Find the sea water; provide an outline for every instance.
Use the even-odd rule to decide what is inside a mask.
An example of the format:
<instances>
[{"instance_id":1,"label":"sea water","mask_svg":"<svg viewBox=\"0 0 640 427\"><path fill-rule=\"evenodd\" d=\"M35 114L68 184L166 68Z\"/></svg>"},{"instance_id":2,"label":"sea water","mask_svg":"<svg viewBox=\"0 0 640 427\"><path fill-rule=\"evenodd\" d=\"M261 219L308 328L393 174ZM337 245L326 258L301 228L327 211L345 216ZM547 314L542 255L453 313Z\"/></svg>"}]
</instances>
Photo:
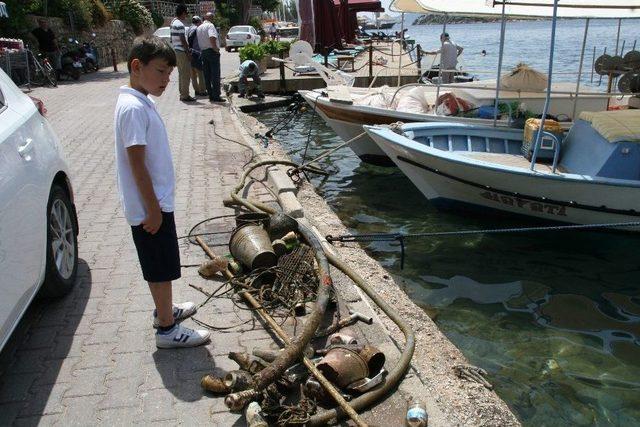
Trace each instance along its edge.
<instances>
[{"instance_id":1,"label":"sea water","mask_svg":"<svg viewBox=\"0 0 640 427\"><path fill-rule=\"evenodd\" d=\"M525 425L637 425L640 421L640 236L624 233L584 232L557 232L428 238L407 241L405 268L400 270L400 246L387 242L366 243L362 246L390 272L407 293L431 318L472 363L485 369L497 392ZM397 168L377 168L360 162L349 149L342 149L320 162L332 174L327 178L312 178L315 186L352 233L413 233L536 225L529 220L436 210ZM546 66L549 22L509 22L505 63L511 66L523 61L541 69ZM308 159L343 142L311 111L276 136L296 162L301 160L309 134ZM465 62L484 68L496 67L499 24L448 25L452 39L465 47ZM582 20L560 21L556 71L576 71L584 25ZM592 21L588 46L615 48L617 21ZM441 26L414 26L408 31L426 48L434 48ZM627 46L640 36L640 25L623 22L619 49L624 38ZM273 125L286 113L282 109L256 114L266 125ZM483 49L487 50L487 57L473 58ZM426 40L434 40L434 46L428 46Z\"/></svg>"}]
</instances>

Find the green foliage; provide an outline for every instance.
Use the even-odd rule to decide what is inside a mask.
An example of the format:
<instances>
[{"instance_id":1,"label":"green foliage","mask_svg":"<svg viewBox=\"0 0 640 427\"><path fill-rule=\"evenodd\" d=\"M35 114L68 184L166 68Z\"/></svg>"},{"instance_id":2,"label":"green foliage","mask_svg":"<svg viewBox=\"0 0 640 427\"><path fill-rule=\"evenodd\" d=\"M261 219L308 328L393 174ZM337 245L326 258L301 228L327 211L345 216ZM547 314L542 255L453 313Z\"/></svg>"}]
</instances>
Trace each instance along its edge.
<instances>
[{"instance_id":1,"label":"green foliage","mask_svg":"<svg viewBox=\"0 0 640 427\"><path fill-rule=\"evenodd\" d=\"M220 2L217 12L216 19L226 20L227 25L223 28L227 29L234 25L240 24L241 17L240 12L237 7L237 1L231 0L224 1L224 0ZM215 21L214 24L218 29L218 25Z\"/></svg>"},{"instance_id":2,"label":"green foliage","mask_svg":"<svg viewBox=\"0 0 640 427\"><path fill-rule=\"evenodd\" d=\"M7 37L15 37L20 38L31 29L26 19L26 15L27 11L21 1L17 0L1 0L6 3L6 5L10 18L0 18L0 36Z\"/></svg>"},{"instance_id":3,"label":"green foliage","mask_svg":"<svg viewBox=\"0 0 640 427\"><path fill-rule=\"evenodd\" d=\"M162 27L164 24L164 19L163 15L156 10L152 10L151 14L154 25L158 28Z\"/></svg>"},{"instance_id":4,"label":"green foliage","mask_svg":"<svg viewBox=\"0 0 640 427\"><path fill-rule=\"evenodd\" d=\"M230 19L224 17L218 13L214 16L214 18L213 23L218 31L222 31L227 30L231 27L231 24Z\"/></svg>"},{"instance_id":5,"label":"green foliage","mask_svg":"<svg viewBox=\"0 0 640 427\"><path fill-rule=\"evenodd\" d=\"M93 22L92 13L93 8L91 2L86 0L56 0L48 2L48 12L50 16L60 17L66 25L71 26L76 30L82 30L91 28Z\"/></svg>"},{"instance_id":6,"label":"green foliage","mask_svg":"<svg viewBox=\"0 0 640 427\"><path fill-rule=\"evenodd\" d=\"M150 28L153 24L153 19L148 9L143 6L136 0L114 0L112 9L114 16L130 24L136 34L141 34L145 28Z\"/></svg>"},{"instance_id":7,"label":"green foliage","mask_svg":"<svg viewBox=\"0 0 640 427\"><path fill-rule=\"evenodd\" d=\"M239 57L241 62L248 60L252 60L257 63L264 57L266 53L264 48L262 44L250 44L239 49Z\"/></svg>"},{"instance_id":8,"label":"green foliage","mask_svg":"<svg viewBox=\"0 0 640 427\"><path fill-rule=\"evenodd\" d=\"M276 10L281 8L281 1L279 0L253 0L253 5L261 7L262 10L266 12L272 12Z\"/></svg>"},{"instance_id":9,"label":"green foliage","mask_svg":"<svg viewBox=\"0 0 640 427\"><path fill-rule=\"evenodd\" d=\"M259 34L263 34L264 32L261 19L257 17L251 17L249 20L248 25L253 26Z\"/></svg>"},{"instance_id":10,"label":"green foliage","mask_svg":"<svg viewBox=\"0 0 640 427\"><path fill-rule=\"evenodd\" d=\"M112 15L107 9L101 0L87 0L91 8L92 26L104 26L108 21L112 19Z\"/></svg>"},{"instance_id":11,"label":"green foliage","mask_svg":"<svg viewBox=\"0 0 640 427\"><path fill-rule=\"evenodd\" d=\"M290 42L285 42L270 40L261 45L263 49L266 54L275 55L279 54L280 52L284 52L289 50L290 46Z\"/></svg>"}]
</instances>

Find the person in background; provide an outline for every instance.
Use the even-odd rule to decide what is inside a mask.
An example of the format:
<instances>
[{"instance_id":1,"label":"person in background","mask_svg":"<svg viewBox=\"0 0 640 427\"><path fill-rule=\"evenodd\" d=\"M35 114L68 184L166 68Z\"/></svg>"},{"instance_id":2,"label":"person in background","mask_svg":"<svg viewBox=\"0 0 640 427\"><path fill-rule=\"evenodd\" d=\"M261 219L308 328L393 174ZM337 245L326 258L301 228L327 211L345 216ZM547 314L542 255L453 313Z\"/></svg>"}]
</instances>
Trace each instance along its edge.
<instances>
[{"instance_id":1,"label":"person in background","mask_svg":"<svg viewBox=\"0 0 640 427\"><path fill-rule=\"evenodd\" d=\"M450 39L449 33L441 33L440 40L442 44L440 49L435 51L427 51L426 54L436 54L440 53L441 57L440 62L440 68L443 70L455 70L457 66L457 57L463 52L463 48L453 43ZM453 83L455 71L441 71L441 83Z\"/></svg>"},{"instance_id":2,"label":"person in background","mask_svg":"<svg viewBox=\"0 0 640 427\"><path fill-rule=\"evenodd\" d=\"M61 61L61 55L55 34L49 27L46 19L41 18L37 20L39 26L32 31L33 36L37 39L40 52L47 57L49 61L55 69L58 77L62 68Z\"/></svg>"},{"instance_id":3,"label":"person in background","mask_svg":"<svg viewBox=\"0 0 640 427\"><path fill-rule=\"evenodd\" d=\"M272 40L276 40L277 38L277 28L275 22L272 22L269 28L269 33Z\"/></svg>"},{"instance_id":4,"label":"person in background","mask_svg":"<svg viewBox=\"0 0 640 427\"><path fill-rule=\"evenodd\" d=\"M189 93L189 85L191 77L191 62L190 49L186 37L186 30L183 22L187 17L187 7L183 4L179 4L176 8L176 18L173 19L170 25L171 42L172 46L176 53L178 73L179 73L179 92L180 100L184 102L190 102L195 101L195 98L191 97Z\"/></svg>"},{"instance_id":5,"label":"person in background","mask_svg":"<svg viewBox=\"0 0 640 427\"><path fill-rule=\"evenodd\" d=\"M213 23L214 13L208 12L205 16L204 22L197 28L197 36L199 45L202 50L201 54L203 65L205 84L210 102L224 102L227 100L221 97L220 78L220 49L219 36L215 26Z\"/></svg>"},{"instance_id":6,"label":"person in background","mask_svg":"<svg viewBox=\"0 0 640 427\"><path fill-rule=\"evenodd\" d=\"M261 82L259 68L255 62L251 60L246 60L240 65L239 70L239 80L238 84L239 88L239 97L243 99L246 95L246 91L249 77L252 78L257 91L257 95L260 99L265 97L261 87Z\"/></svg>"},{"instance_id":7,"label":"person in background","mask_svg":"<svg viewBox=\"0 0 640 427\"><path fill-rule=\"evenodd\" d=\"M197 27L202 24L202 19L198 16L193 16L192 21L192 26L187 31L187 39L189 47L191 51L191 80L196 96L204 96L208 95L205 87L202 59L201 56L201 49L200 49L197 37Z\"/></svg>"}]
</instances>

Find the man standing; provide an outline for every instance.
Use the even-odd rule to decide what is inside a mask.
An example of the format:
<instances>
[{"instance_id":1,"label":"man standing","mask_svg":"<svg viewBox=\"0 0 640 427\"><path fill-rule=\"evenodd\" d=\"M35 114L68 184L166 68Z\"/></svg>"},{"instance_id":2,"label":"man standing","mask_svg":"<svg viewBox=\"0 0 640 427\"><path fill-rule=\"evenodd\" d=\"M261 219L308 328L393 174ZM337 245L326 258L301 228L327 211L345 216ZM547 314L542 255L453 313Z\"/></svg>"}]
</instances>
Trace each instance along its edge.
<instances>
[{"instance_id":1,"label":"man standing","mask_svg":"<svg viewBox=\"0 0 640 427\"><path fill-rule=\"evenodd\" d=\"M209 97L210 102L224 102L227 100L220 96L220 46L218 33L213 23L214 13L208 12L205 16L205 22L197 28L197 36L199 45L202 50L201 54L202 58L205 83Z\"/></svg>"},{"instance_id":2,"label":"man standing","mask_svg":"<svg viewBox=\"0 0 640 427\"><path fill-rule=\"evenodd\" d=\"M35 28L32 33L38 42L40 52L45 55L56 71L58 78L62 68L61 63L61 55L55 35L52 30L48 27L48 23L46 19L40 18L38 22L39 27Z\"/></svg>"},{"instance_id":3,"label":"man standing","mask_svg":"<svg viewBox=\"0 0 640 427\"><path fill-rule=\"evenodd\" d=\"M189 102L195 101L195 98L191 97L189 93L189 87L191 76L191 60L190 51L186 37L186 30L183 22L187 17L187 7L183 4L179 4L176 8L176 18L174 18L170 25L171 42L176 54L179 77L179 87L180 101Z\"/></svg>"},{"instance_id":4,"label":"man standing","mask_svg":"<svg viewBox=\"0 0 640 427\"><path fill-rule=\"evenodd\" d=\"M197 37L197 27L202 24L202 19L198 16L193 16L192 21L192 25L187 32L187 38L189 46L191 50L191 80L196 96L203 96L207 95L204 78L201 54L201 49L200 49Z\"/></svg>"},{"instance_id":5,"label":"man standing","mask_svg":"<svg viewBox=\"0 0 640 427\"><path fill-rule=\"evenodd\" d=\"M441 83L452 83L454 79L455 70L457 66L457 58L463 52L463 48L453 43L450 39L449 34L445 32L441 34L440 39L442 44L440 49L436 51L424 52L428 54L441 54L440 65L440 70L452 70L450 71L441 71Z\"/></svg>"}]
</instances>

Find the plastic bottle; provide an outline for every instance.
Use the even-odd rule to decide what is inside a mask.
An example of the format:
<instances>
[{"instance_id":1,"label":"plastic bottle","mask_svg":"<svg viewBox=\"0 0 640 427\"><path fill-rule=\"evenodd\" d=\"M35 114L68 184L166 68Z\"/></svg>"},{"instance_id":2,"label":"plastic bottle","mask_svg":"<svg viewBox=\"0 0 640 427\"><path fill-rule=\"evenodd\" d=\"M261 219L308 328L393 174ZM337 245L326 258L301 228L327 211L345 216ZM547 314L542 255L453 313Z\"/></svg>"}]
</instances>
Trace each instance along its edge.
<instances>
[{"instance_id":1,"label":"plastic bottle","mask_svg":"<svg viewBox=\"0 0 640 427\"><path fill-rule=\"evenodd\" d=\"M409 405L408 410L406 416L406 425L410 427L426 427L428 424L428 417L425 405L422 402L415 401Z\"/></svg>"}]
</instances>

